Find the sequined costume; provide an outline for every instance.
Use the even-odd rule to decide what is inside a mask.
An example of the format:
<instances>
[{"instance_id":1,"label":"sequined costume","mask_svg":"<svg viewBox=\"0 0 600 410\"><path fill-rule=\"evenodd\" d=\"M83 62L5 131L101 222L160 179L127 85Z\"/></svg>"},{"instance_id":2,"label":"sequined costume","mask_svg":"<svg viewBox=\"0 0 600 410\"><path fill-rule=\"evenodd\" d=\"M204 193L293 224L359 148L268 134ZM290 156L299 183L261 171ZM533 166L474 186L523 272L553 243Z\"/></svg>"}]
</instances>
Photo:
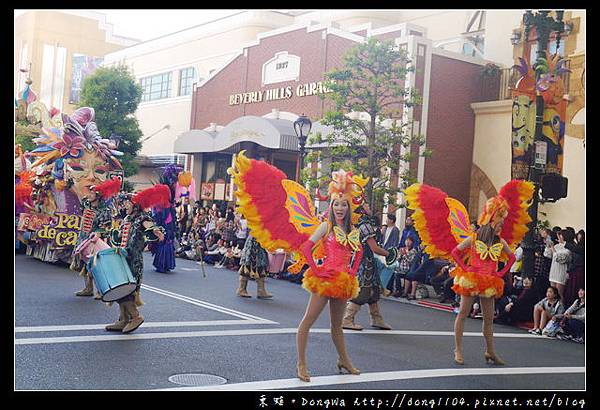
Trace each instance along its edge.
<instances>
[{"instance_id":1,"label":"sequined costume","mask_svg":"<svg viewBox=\"0 0 600 410\"><path fill-rule=\"evenodd\" d=\"M323 296L341 299L350 299L356 297L359 291L359 283L355 273L351 273L351 261L354 251L350 243L346 244L341 243L333 232L325 237L324 242L325 254L324 263L318 267L318 273L313 272L313 269L309 267L304 274L302 285L307 291Z\"/></svg>"}]
</instances>

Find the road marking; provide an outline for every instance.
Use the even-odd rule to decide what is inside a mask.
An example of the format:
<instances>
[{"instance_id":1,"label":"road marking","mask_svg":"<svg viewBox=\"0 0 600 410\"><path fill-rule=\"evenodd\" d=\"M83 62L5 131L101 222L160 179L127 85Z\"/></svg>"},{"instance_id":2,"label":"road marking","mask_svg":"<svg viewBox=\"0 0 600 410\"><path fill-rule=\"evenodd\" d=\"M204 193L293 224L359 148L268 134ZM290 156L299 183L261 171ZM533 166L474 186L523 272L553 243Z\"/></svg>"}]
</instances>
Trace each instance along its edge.
<instances>
[{"instance_id":1,"label":"road marking","mask_svg":"<svg viewBox=\"0 0 600 410\"><path fill-rule=\"evenodd\" d=\"M275 334L296 334L298 328L280 328L266 329L238 329L214 331L172 332L105 335L77 336L41 338L18 338L14 340L16 345L67 343L125 340L159 339L174 338L205 337L230 336L270 335ZM450 331L423 331L393 330L389 331L383 330L371 330L355 331L345 330L344 333L354 335L367 335L371 334L392 335L419 336L454 336L454 333ZM519 338L532 338L543 340L537 336L526 333L496 333L494 337ZM482 333L474 332L465 332L464 337L482 337ZM330 333L330 329L311 329L309 333Z\"/></svg>"},{"instance_id":2,"label":"road marking","mask_svg":"<svg viewBox=\"0 0 600 410\"><path fill-rule=\"evenodd\" d=\"M236 325L249 325L256 324L260 325L265 324L277 324L277 322L267 321L242 319L244 320L224 320L202 321L167 322L144 322L144 328L179 327L217 326ZM45 332L72 331L104 329L107 324L95 324L91 325L68 325L46 326L16 327L15 330L16 333Z\"/></svg>"},{"instance_id":3,"label":"road marking","mask_svg":"<svg viewBox=\"0 0 600 410\"><path fill-rule=\"evenodd\" d=\"M141 288L153 292L189 303L201 307L244 319L253 320L267 321L268 319L261 318L253 315L248 314L200 300L151 286L142 284Z\"/></svg>"},{"instance_id":4,"label":"road marking","mask_svg":"<svg viewBox=\"0 0 600 410\"><path fill-rule=\"evenodd\" d=\"M235 390L243 391L256 390L266 390L348 384L427 378L466 376L512 375L534 374L585 373L585 367L504 367L500 368L492 367L485 368L443 369L432 369L366 373L358 375L338 375L311 377L311 382L303 382L296 378L288 379L279 379L200 387L178 387L155 390L168 391Z\"/></svg>"}]
</instances>

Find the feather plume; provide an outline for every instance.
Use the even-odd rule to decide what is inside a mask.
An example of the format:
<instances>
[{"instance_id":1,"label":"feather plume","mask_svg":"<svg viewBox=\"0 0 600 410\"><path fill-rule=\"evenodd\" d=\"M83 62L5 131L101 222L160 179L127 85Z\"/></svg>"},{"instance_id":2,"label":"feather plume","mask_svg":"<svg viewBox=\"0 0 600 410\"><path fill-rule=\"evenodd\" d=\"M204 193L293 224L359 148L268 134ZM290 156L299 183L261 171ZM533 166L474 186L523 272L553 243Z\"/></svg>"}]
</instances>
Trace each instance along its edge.
<instances>
[{"instance_id":1,"label":"feather plume","mask_svg":"<svg viewBox=\"0 0 600 410\"><path fill-rule=\"evenodd\" d=\"M135 194L132 199L132 202L138 205L143 209L155 207L162 208L167 208L171 206L170 201L170 190L168 186L162 184L158 184Z\"/></svg>"},{"instance_id":2,"label":"feather plume","mask_svg":"<svg viewBox=\"0 0 600 410\"><path fill-rule=\"evenodd\" d=\"M114 196L120 191L121 187L121 180L117 177L113 175L112 179L104 181L104 182L94 187L93 186L93 190L97 192L105 199L110 198Z\"/></svg>"}]
</instances>

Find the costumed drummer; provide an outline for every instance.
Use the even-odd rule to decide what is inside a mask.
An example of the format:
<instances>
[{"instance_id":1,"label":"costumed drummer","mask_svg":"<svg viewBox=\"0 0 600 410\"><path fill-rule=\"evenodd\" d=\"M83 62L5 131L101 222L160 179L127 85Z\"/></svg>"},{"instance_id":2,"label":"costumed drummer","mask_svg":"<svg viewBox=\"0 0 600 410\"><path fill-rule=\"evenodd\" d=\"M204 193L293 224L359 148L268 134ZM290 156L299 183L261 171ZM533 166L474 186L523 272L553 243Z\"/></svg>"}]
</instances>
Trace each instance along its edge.
<instances>
[{"instance_id":1,"label":"costumed drummer","mask_svg":"<svg viewBox=\"0 0 600 410\"><path fill-rule=\"evenodd\" d=\"M121 236L111 235L111 240L113 244L119 243L119 247L124 248L126 252L126 261L136 281L136 288L133 293L118 300L120 315L116 322L105 327L106 331L120 331L127 333L134 331L143 323L144 319L137 309L143 305L140 295L140 290L143 274L143 251L148 241L164 240L164 230L155 224L151 215L144 210L159 205L169 204L170 193L167 186L159 184L135 194L122 193L116 198L120 207L124 208L126 213L119 231Z\"/></svg>"},{"instance_id":2,"label":"costumed drummer","mask_svg":"<svg viewBox=\"0 0 600 410\"><path fill-rule=\"evenodd\" d=\"M483 317L482 329L486 346L484 357L486 362L501 365L506 364L495 352L493 340L493 320L495 299L502 296L504 285L503 277L509 270L515 260L513 251L523 238L528 229L527 225L531 220L527 212L535 188L531 182L513 179L501 188L498 195L488 200L478 220L480 228L475 231L471 228L468 212L462 204L439 189L426 185L414 184L405 190L408 208L415 210L413 217L415 225L427 253L433 258L437 257L456 261L457 267L450 273L454 278L453 290L461 296L460 309L454 324L455 340L454 361L458 364L464 364L462 341L465 320L471 309L475 297L479 296ZM499 261L505 262L505 266L498 272Z\"/></svg>"},{"instance_id":3,"label":"costumed drummer","mask_svg":"<svg viewBox=\"0 0 600 410\"><path fill-rule=\"evenodd\" d=\"M377 234L377 226L372 215L368 203L364 202L361 206L362 213L358 225L358 229L360 233L360 240L364 249L362 260L358 272L360 288L359 294L356 298L349 301L346 307L343 323L343 328L354 330L363 330L361 326L354 323L354 319L360 309L366 302L369 306L369 311L371 319L371 326L377 328L385 330L391 330L391 326L385 323L379 309L379 302L383 287L381 283L380 275L380 271L383 264L373 255L376 254L386 257L386 262L389 266L394 263L397 257L397 252L394 247L388 251L377 245L375 238Z\"/></svg>"},{"instance_id":4,"label":"costumed drummer","mask_svg":"<svg viewBox=\"0 0 600 410\"><path fill-rule=\"evenodd\" d=\"M310 381L310 375L307 369L306 353L309 331L327 304L329 304L331 323L331 337L338 353L337 366L339 373L343 369L352 374L361 374L353 365L346 350L342 326L344 310L347 301L358 296L359 286L356 276L362 257L362 247L360 243L358 230L353 229L354 210L361 204L363 188L367 181L342 170L333 173L333 180L329 186L329 219L321 224L318 218L310 195L303 186L294 181L288 180L282 171L264 162L247 158L242 150L234 160L234 166L229 171L237 188L235 192L239 212L247 218L250 232L265 250L272 252L280 248L289 253L293 253L296 263L287 269L292 273L298 273L305 263L310 267L305 271L302 285L310 294L308 305L297 332L297 377L304 381ZM323 259L323 263L318 267L314 259Z\"/></svg>"},{"instance_id":5,"label":"costumed drummer","mask_svg":"<svg viewBox=\"0 0 600 410\"><path fill-rule=\"evenodd\" d=\"M109 233L112 220L112 213L109 203L112 197L118 193L121 187L121 181L114 176L111 180L107 180L100 184L89 188L89 193L81 200L82 214L82 225L76 245L80 244L92 234L96 234L101 239L107 239ZM93 278L82 258L80 254L74 252L70 268L76 271L80 271L80 276L83 276L85 281L85 288L75 293L78 296L90 296L94 295L94 291ZM100 295L96 293L95 299L101 299Z\"/></svg>"}]
</instances>

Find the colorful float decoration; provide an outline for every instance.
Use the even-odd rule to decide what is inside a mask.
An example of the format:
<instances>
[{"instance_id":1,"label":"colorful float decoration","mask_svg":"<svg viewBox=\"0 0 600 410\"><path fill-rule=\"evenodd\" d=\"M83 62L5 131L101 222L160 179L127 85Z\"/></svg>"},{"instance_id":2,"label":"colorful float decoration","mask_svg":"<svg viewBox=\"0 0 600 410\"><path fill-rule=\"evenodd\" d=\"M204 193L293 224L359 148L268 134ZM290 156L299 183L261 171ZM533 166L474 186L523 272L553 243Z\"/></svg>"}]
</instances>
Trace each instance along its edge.
<instances>
[{"instance_id":1,"label":"colorful float decoration","mask_svg":"<svg viewBox=\"0 0 600 410\"><path fill-rule=\"evenodd\" d=\"M32 136L36 147L27 153L19 146L15 145L15 195L17 240L27 246L27 254L45 261L69 261L79 232L82 228L81 202L90 192L90 187L104 182L110 173L123 168L117 157L123 155L117 148L117 141L101 137L95 121L94 108L82 107L69 116L54 108L48 110L31 89L31 80L27 79L25 88L15 100L16 122L16 134Z\"/></svg>"},{"instance_id":2,"label":"colorful float decoration","mask_svg":"<svg viewBox=\"0 0 600 410\"><path fill-rule=\"evenodd\" d=\"M542 141L547 142L547 157L546 172L562 174L566 110L568 101L564 98L565 92L565 85L563 79L563 74L571 71L565 67L566 60L560 58L558 53L551 57L546 51L546 58L538 58L533 66L529 61L523 58L519 58L520 64L515 66L520 73L520 77L512 91L513 104L512 109L512 160L511 173L513 179L528 179L529 168L535 151L534 144L536 121L536 95L541 95L544 102ZM536 71L540 74L536 82Z\"/></svg>"}]
</instances>

